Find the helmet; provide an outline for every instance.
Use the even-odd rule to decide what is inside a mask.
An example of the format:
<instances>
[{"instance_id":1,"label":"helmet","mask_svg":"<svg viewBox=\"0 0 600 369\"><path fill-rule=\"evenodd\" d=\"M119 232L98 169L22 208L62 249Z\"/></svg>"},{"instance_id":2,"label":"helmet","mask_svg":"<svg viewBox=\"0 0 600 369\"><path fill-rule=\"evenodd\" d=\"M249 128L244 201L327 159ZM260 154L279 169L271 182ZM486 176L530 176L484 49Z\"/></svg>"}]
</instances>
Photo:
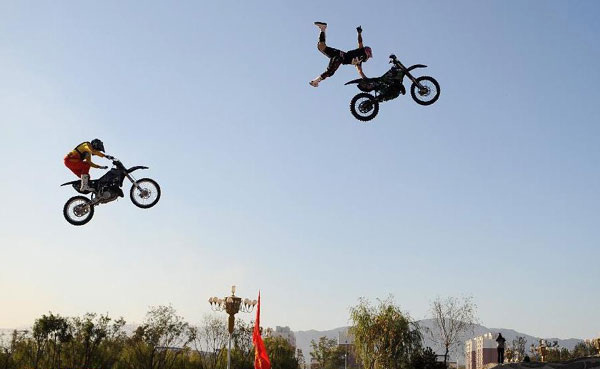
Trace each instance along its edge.
<instances>
[{"instance_id":1,"label":"helmet","mask_svg":"<svg viewBox=\"0 0 600 369\"><path fill-rule=\"evenodd\" d=\"M101 140L96 138L91 141L91 145L93 149L99 151L104 152L105 149L102 141Z\"/></svg>"},{"instance_id":2,"label":"helmet","mask_svg":"<svg viewBox=\"0 0 600 369\"><path fill-rule=\"evenodd\" d=\"M365 52L367 56L367 58L371 58L373 57L372 53L372 49L368 46L364 48Z\"/></svg>"}]
</instances>

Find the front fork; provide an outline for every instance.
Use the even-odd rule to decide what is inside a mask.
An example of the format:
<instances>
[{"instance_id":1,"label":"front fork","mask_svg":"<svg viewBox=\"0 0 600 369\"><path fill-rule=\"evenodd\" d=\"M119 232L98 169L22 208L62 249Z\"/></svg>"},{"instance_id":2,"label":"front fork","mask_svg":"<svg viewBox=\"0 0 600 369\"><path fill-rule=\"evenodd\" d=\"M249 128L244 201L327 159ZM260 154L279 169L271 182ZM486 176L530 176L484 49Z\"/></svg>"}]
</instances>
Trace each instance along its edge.
<instances>
[{"instance_id":1,"label":"front fork","mask_svg":"<svg viewBox=\"0 0 600 369\"><path fill-rule=\"evenodd\" d=\"M418 82L416 78L412 76L408 71L406 74L406 75L413 83L414 84L418 87L420 91L425 89L425 87Z\"/></svg>"},{"instance_id":2,"label":"front fork","mask_svg":"<svg viewBox=\"0 0 600 369\"><path fill-rule=\"evenodd\" d=\"M132 183L135 188L141 191L141 187L138 185L136 180L131 174L127 173L126 176Z\"/></svg>"}]
</instances>

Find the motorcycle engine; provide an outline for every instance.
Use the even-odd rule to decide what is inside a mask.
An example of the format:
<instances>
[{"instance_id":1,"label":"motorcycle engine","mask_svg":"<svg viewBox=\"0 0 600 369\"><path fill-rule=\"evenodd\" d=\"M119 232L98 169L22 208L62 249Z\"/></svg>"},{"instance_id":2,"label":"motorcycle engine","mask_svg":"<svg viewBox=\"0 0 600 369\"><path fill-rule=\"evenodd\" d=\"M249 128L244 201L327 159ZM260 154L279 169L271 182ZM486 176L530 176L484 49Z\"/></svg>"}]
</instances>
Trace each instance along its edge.
<instances>
[{"instance_id":1,"label":"motorcycle engine","mask_svg":"<svg viewBox=\"0 0 600 369\"><path fill-rule=\"evenodd\" d=\"M106 188L102 190L98 196L97 196L99 201L102 203L106 203L115 200L118 196L118 194Z\"/></svg>"}]
</instances>

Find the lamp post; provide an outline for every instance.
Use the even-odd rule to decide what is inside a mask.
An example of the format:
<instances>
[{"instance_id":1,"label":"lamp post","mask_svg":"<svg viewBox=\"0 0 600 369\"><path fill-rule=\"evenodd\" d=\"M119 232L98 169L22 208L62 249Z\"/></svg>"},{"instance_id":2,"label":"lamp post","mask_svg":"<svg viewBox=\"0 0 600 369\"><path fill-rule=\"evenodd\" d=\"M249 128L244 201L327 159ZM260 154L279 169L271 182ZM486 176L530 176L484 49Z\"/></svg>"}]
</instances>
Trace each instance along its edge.
<instances>
[{"instance_id":1,"label":"lamp post","mask_svg":"<svg viewBox=\"0 0 600 369\"><path fill-rule=\"evenodd\" d=\"M248 313L252 312L257 303L257 300L251 300L247 298L242 301L242 298L235 296L236 285L231 287L231 295L224 298L210 297L208 301L213 311L224 311L229 315L228 324L228 329L229 335L227 357L227 369L231 369L231 344L233 331L234 329L235 315L240 311Z\"/></svg>"}]
</instances>

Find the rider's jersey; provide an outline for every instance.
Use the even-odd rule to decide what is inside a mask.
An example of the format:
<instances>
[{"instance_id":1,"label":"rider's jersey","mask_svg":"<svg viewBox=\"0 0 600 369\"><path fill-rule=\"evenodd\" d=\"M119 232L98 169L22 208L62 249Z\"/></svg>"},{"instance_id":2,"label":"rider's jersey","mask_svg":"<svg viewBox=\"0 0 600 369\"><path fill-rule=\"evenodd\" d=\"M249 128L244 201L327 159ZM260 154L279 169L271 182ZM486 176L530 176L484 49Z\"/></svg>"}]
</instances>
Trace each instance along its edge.
<instances>
[{"instance_id":1,"label":"rider's jersey","mask_svg":"<svg viewBox=\"0 0 600 369\"><path fill-rule=\"evenodd\" d=\"M358 65L362 64L362 62L367 60L367 55L364 47L345 52L342 59L342 64L347 64Z\"/></svg>"},{"instance_id":2,"label":"rider's jersey","mask_svg":"<svg viewBox=\"0 0 600 369\"><path fill-rule=\"evenodd\" d=\"M94 155L102 157L106 156L101 152L93 149L90 142L84 142L79 145L67 155L70 161L87 161L92 167L96 168L101 167L91 162L91 156Z\"/></svg>"}]
</instances>

